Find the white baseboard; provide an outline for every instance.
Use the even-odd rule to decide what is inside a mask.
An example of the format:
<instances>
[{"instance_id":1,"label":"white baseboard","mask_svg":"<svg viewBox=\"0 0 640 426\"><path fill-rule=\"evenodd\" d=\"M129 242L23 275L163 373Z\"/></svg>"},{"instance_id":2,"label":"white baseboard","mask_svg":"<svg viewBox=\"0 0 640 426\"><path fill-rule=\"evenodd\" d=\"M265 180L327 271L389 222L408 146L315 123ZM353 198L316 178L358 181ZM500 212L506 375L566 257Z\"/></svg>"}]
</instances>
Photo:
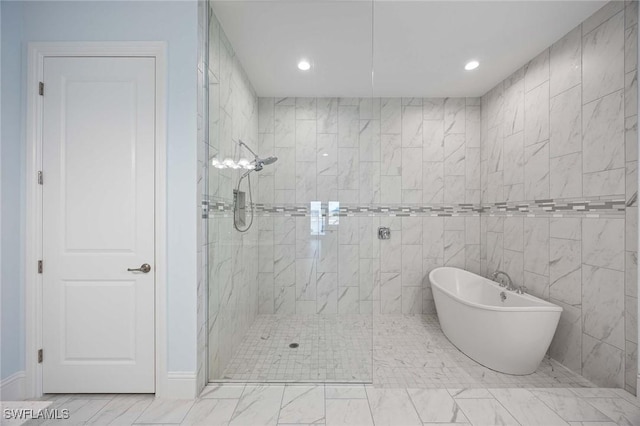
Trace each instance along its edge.
<instances>
[{"instance_id":1,"label":"white baseboard","mask_svg":"<svg viewBox=\"0 0 640 426\"><path fill-rule=\"evenodd\" d=\"M167 382L166 393L163 397L170 399L195 399L197 396L197 376L195 372L167 372Z\"/></svg>"},{"instance_id":2,"label":"white baseboard","mask_svg":"<svg viewBox=\"0 0 640 426\"><path fill-rule=\"evenodd\" d=\"M24 371L19 371L2 380L0 383L0 401L19 401L25 399L25 378L26 376Z\"/></svg>"}]
</instances>

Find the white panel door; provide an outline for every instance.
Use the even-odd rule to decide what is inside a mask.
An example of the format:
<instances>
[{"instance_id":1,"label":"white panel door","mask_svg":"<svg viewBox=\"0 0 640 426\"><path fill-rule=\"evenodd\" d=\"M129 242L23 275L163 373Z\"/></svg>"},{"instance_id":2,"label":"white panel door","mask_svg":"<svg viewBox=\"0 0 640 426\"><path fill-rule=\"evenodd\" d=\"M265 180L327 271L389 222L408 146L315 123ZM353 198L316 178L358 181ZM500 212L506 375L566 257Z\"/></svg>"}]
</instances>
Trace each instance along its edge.
<instances>
[{"instance_id":1,"label":"white panel door","mask_svg":"<svg viewBox=\"0 0 640 426\"><path fill-rule=\"evenodd\" d=\"M45 393L151 393L155 391L154 280L154 222L155 58L79 57L58 57L44 59L43 158L43 388ZM139 268L143 264L150 264L150 272L128 271L128 268Z\"/></svg>"}]
</instances>

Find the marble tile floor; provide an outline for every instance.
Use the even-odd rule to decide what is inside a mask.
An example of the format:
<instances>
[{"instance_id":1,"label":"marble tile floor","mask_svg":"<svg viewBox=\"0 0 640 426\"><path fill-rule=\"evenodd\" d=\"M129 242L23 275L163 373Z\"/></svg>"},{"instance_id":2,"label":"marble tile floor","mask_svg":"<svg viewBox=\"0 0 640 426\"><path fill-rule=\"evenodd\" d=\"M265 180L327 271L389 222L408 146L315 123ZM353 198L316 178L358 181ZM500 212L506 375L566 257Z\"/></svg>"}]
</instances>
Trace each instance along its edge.
<instances>
[{"instance_id":1,"label":"marble tile floor","mask_svg":"<svg viewBox=\"0 0 640 426\"><path fill-rule=\"evenodd\" d=\"M460 425L556 425L587 426L614 425L640 425L640 400L621 389L587 388L511 388L489 389L480 388L446 389L381 388L370 385L329 385L269 384L257 385L222 384L207 386L197 400L160 400L148 395L47 395L43 399L51 402L49 408L70 409L70 418L65 421L27 422L26 425L142 425L165 424L196 425L282 425L303 424L326 425Z\"/></svg>"},{"instance_id":2,"label":"marble tile floor","mask_svg":"<svg viewBox=\"0 0 640 426\"><path fill-rule=\"evenodd\" d=\"M477 364L453 346L443 334L436 315L397 315L293 316L261 315L256 320L220 379L226 382L312 382L373 383L376 387L433 388L567 387L592 387L592 383L547 357L533 375L515 376L499 373ZM293 341L300 344L295 350L288 347Z\"/></svg>"}]
</instances>

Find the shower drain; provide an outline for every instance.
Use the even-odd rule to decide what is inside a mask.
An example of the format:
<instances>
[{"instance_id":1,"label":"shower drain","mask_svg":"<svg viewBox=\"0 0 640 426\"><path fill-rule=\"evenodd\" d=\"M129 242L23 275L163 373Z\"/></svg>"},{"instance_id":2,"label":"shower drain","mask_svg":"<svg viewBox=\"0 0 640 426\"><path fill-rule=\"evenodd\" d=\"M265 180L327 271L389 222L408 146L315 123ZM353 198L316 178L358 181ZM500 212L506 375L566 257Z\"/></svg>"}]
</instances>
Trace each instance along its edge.
<instances>
[{"instance_id":1,"label":"shower drain","mask_svg":"<svg viewBox=\"0 0 640 426\"><path fill-rule=\"evenodd\" d=\"M288 346L291 348L298 348L299 346L299 344L297 343L292 343Z\"/></svg>"}]
</instances>

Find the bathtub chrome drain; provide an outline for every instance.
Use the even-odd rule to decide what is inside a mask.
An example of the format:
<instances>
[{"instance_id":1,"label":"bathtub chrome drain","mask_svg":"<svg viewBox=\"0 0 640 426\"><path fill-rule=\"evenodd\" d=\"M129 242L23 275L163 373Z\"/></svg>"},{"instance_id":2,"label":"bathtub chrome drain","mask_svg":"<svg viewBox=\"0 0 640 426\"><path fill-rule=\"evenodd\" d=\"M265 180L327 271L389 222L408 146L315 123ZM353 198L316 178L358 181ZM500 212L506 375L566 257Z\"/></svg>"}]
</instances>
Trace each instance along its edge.
<instances>
[{"instance_id":1,"label":"bathtub chrome drain","mask_svg":"<svg viewBox=\"0 0 640 426\"><path fill-rule=\"evenodd\" d=\"M298 348L299 346L299 344L297 343L292 343L288 346L291 348Z\"/></svg>"}]
</instances>

